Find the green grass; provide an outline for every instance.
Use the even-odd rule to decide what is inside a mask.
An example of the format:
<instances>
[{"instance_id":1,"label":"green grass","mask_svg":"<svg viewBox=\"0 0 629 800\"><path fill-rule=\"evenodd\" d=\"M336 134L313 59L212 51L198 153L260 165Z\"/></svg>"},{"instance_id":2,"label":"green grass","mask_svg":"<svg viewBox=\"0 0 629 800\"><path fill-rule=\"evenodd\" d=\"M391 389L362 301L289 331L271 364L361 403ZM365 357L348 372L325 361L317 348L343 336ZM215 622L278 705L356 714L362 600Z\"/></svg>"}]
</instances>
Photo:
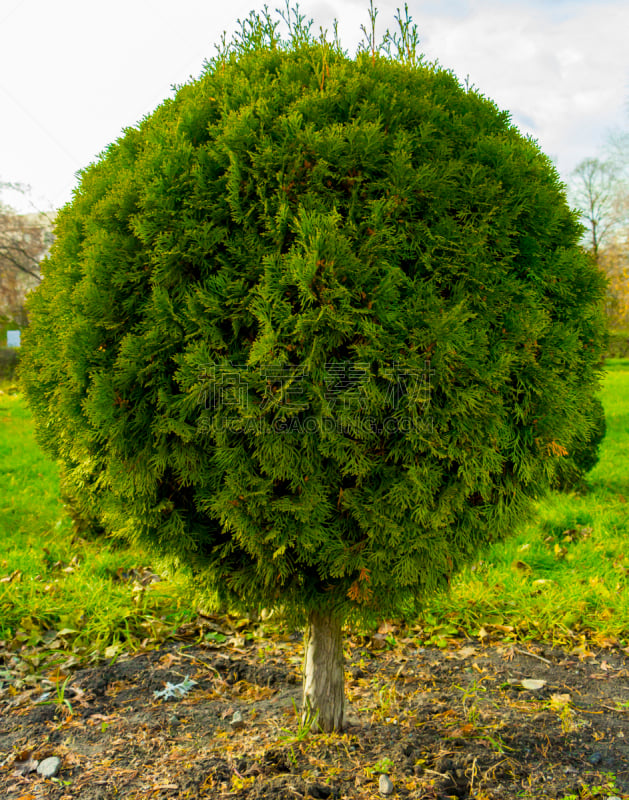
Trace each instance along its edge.
<instances>
[{"instance_id":1,"label":"green grass","mask_svg":"<svg viewBox=\"0 0 629 800\"><path fill-rule=\"evenodd\" d=\"M598 645L629 645L629 553L627 547L629 524L629 359L607 360L602 397L606 412L607 433L600 452L600 461L588 476L589 493L552 493L539 504L535 522L525 526L516 536L488 551L480 561L460 575L448 595L440 595L432 600L423 621L426 635L434 641L444 641L449 633L462 629L467 633L510 638L540 638L557 642L593 640Z\"/></svg>"},{"instance_id":2,"label":"green grass","mask_svg":"<svg viewBox=\"0 0 629 800\"><path fill-rule=\"evenodd\" d=\"M103 539L89 541L74 535L71 521L60 500L57 468L41 451L35 442L30 414L21 396L5 383L0 389L0 639L11 642L14 638L34 644L39 637L56 638L56 644L98 653L121 642L135 643L153 638L190 617L190 590L184 578L174 580L165 576L145 587L141 585L142 569L150 563L146 554Z\"/></svg>"},{"instance_id":3,"label":"green grass","mask_svg":"<svg viewBox=\"0 0 629 800\"><path fill-rule=\"evenodd\" d=\"M537 519L508 541L492 549L456 579L449 593L432 598L420 623L422 641L441 644L456 634L517 640L532 638L580 646L629 644L629 557L627 549L629 514L629 359L608 361L602 396L606 411L608 429L599 463L589 476L589 493L554 493L539 503ZM185 576L169 577L144 552L102 539L90 540L78 537L59 498L58 470L34 442L32 419L21 395L4 384L0 394L0 638L10 645L50 643L51 648L70 649L79 654L111 655L119 647L134 647L144 640L157 641L195 615L194 594ZM149 564L163 579L142 588L140 580Z\"/></svg>"}]
</instances>

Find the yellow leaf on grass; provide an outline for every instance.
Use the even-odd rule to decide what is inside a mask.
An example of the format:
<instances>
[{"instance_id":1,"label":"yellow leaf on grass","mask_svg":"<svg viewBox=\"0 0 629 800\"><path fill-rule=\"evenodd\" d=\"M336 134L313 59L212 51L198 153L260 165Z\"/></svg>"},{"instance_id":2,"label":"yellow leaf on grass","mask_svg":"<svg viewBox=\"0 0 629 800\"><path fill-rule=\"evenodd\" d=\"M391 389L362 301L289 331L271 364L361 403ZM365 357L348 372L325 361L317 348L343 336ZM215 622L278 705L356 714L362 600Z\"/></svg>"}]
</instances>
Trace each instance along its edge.
<instances>
[{"instance_id":1,"label":"yellow leaf on grass","mask_svg":"<svg viewBox=\"0 0 629 800\"><path fill-rule=\"evenodd\" d=\"M109 659L113 658L119 654L124 649L120 643L115 644L110 646L105 649L104 654L105 658Z\"/></svg>"},{"instance_id":2,"label":"yellow leaf on grass","mask_svg":"<svg viewBox=\"0 0 629 800\"><path fill-rule=\"evenodd\" d=\"M57 637L66 637L75 635L79 633L79 631L75 629L65 628L63 628L63 629L57 632Z\"/></svg>"}]
</instances>

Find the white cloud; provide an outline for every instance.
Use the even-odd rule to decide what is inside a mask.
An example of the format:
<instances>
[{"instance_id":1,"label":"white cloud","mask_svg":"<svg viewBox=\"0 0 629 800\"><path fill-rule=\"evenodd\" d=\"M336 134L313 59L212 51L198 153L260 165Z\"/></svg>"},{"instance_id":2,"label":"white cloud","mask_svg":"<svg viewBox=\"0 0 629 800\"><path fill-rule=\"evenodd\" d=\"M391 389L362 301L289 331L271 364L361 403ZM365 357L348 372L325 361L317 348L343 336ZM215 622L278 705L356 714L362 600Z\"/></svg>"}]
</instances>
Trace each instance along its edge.
<instances>
[{"instance_id":1,"label":"white cloud","mask_svg":"<svg viewBox=\"0 0 629 800\"><path fill-rule=\"evenodd\" d=\"M172 87L200 74L204 59L212 57L223 30L234 31L237 17L245 18L252 6L262 7L264 0L232 0L231 4L210 0L109 0L107 4L79 0L14 0L0 9L0 179L27 182L54 204L68 199L76 170L88 163L125 128L153 110L170 92ZM515 123L536 138L564 174L582 158L596 153L610 127L628 123L625 109L629 84L626 32L629 28L629 5L616 0L409 0L409 9L419 29L422 47L430 60L436 59L464 80L466 76L501 107L510 110ZM301 11L331 33L334 16L338 16L343 45L353 53L361 37L360 24L368 24L368 0L301 0ZM378 32L393 26L396 8L405 4L400 0L374 0L379 7ZM269 1L271 9L283 4L283 0Z\"/></svg>"},{"instance_id":2,"label":"white cloud","mask_svg":"<svg viewBox=\"0 0 629 800\"><path fill-rule=\"evenodd\" d=\"M616 2L569 4L559 3L482 2L473 4L468 16L459 20L443 15L426 21L424 43L428 57L437 57L441 64L452 69L461 79L468 75L479 89L511 112L515 123L538 140L545 151L557 160L560 168L567 172L581 159L595 152L604 140L608 127L623 122L627 98L629 63L627 59L626 31L629 27L629 6Z\"/></svg>"}]
</instances>

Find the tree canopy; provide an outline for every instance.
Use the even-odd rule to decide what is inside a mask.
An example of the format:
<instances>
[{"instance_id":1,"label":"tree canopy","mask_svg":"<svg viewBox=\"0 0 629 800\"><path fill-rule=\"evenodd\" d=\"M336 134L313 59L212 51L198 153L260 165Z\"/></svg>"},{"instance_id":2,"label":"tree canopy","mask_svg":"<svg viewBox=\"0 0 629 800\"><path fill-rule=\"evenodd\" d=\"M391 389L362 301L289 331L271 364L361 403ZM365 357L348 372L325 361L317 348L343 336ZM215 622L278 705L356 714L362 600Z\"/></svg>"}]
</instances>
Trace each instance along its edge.
<instances>
[{"instance_id":1,"label":"tree canopy","mask_svg":"<svg viewBox=\"0 0 629 800\"><path fill-rule=\"evenodd\" d=\"M222 603L281 607L299 617L322 610L344 618L382 617L409 612L489 543L512 532L547 486L578 433L591 429L588 402L597 387L604 328L600 310L604 282L579 243L581 228L552 164L491 100L462 86L453 74L415 57L401 24L396 53L366 49L354 58L295 20L288 43L280 40L267 17L253 17L233 43L207 64L205 72L122 136L82 173L72 202L59 213L56 242L30 306L31 326L25 337L23 380L42 444L63 464L67 485L86 515L94 515L109 533L144 542L192 568Z\"/></svg>"}]
</instances>

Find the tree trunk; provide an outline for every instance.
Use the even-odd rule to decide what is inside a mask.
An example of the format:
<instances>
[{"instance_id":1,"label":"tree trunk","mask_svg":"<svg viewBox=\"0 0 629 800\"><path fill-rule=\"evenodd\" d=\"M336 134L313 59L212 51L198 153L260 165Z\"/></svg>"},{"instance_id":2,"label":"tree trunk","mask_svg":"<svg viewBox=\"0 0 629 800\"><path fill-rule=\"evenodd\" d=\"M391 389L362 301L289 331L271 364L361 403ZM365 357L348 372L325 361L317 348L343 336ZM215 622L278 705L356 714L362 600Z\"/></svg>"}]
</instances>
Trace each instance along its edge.
<instances>
[{"instance_id":1,"label":"tree trunk","mask_svg":"<svg viewBox=\"0 0 629 800\"><path fill-rule=\"evenodd\" d=\"M316 611L310 613L305 638L303 699L303 722L313 719L313 715L318 714L316 723L312 726L325 732L342 731L344 723L344 677L342 629L340 620L330 614Z\"/></svg>"}]
</instances>

